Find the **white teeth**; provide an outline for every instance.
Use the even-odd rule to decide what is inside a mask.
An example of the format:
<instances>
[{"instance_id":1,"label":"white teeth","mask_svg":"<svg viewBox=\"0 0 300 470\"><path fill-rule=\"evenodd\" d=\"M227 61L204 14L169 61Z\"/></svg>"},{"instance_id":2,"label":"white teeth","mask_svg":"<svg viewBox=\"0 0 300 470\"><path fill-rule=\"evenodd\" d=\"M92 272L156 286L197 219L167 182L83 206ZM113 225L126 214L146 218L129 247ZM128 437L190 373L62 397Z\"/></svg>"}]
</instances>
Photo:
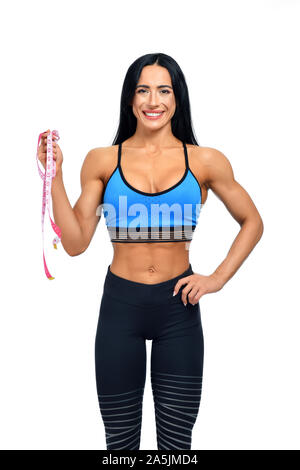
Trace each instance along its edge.
<instances>
[{"instance_id":1,"label":"white teeth","mask_svg":"<svg viewBox=\"0 0 300 470\"><path fill-rule=\"evenodd\" d=\"M160 113L149 113L145 112L146 115L149 116L154 116L154 117L162 114L162 112Z\"/></svg>"}]
</instances>

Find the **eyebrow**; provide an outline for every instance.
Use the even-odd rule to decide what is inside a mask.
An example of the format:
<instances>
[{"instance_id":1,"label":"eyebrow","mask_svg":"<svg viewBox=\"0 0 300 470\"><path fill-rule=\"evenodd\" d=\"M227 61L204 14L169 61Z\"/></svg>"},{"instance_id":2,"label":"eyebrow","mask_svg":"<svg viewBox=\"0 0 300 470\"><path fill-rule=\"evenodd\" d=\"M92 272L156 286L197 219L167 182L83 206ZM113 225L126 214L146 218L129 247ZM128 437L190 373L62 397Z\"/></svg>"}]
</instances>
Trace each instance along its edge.
<instances>
[{"instance_id":1,"label":"eyebrow","mask_svg":"<svg viewBox=\"0 0 300 470\"><path fill-rule=\"evenodd\" d=\"M171 89L172 89L172 87L168 85L160 85L156 87L158 88L162 88L167 87ZM142 87L147 88L151 88L147 85L137 85L136 88Z\"/></svg>"}]
</instances>

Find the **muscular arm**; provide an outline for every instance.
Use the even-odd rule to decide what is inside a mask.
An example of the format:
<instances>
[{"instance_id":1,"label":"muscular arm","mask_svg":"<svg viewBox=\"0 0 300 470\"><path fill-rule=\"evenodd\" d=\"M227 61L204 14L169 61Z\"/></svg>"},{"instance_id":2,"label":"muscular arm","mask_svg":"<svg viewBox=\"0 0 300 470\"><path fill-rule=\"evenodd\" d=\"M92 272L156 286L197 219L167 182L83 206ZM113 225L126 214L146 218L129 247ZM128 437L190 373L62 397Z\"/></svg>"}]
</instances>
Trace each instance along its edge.
<instances>
[{"instance_id":1,"label":"muscular arm","mask_svg":"<svg viewBox=\"0 0 300 470\"><path fill-rule=\"evenodd\" d=\"M81 172L81 184L82 192L74 207L71 206L63 182L62 170L60 169L53 180L51 189L53 208L53 213L55 222L60 228L62 233L61 242L66 252L71 256L75 256L80 254L86 250L94 233L99 218L96 214L96 209L102 197L103 184L98 174L99 170L99 162L97 162L99 155L98 149L94 149L89 151L84 161Z\"/></svg>"},{"instance_id":2,"label":"muscular arm","mask_svg":"<svg viewBox=\"0 0 300 470\"><path fill-rule=\"evenodd\" d=\"M251 252L262 236L264 227L262 219L253 201L245 189L235 180L233 171L230 163L227 157L221 152L215 149L205 148L204 162L206 173L206 179L205 183L208 188L212 190L223 203L232 216L239 224L241 228L230 249L224 261L218 266L213 275L217 277L223 285L233 276Z\"/></svg>"},{"instance_id":3,"label":"muscular arm","mask_svg":"<svg viewBox=\"0 0 300 470\"><path fill-rule=\"evenodd\" d=\"M99 174L99 157L101 153L101 149L94 149L89 151L83 163L80 175L81 187L81 194L73 208L81 230L81 249L73 254L75 256L85 251L88 247L95 232L98 223L100 219L100 214L97 210L101 200L104 186Z\"/></svg>"}]
</instances>

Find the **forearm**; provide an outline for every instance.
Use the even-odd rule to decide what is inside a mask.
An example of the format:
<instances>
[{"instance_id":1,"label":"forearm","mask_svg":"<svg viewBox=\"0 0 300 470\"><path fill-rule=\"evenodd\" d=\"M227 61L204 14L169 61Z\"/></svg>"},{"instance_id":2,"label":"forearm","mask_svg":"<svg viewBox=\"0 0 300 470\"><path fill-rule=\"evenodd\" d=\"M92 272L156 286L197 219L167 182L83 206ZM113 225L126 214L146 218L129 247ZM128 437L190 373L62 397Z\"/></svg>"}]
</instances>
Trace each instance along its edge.
<instances>
[{"instance_id":1,"label":"forearm","mask_svg":"<svg viewBox=\"0 0 300 470\"><path fill-rule=\"evenodd\" d=\"M55 222L61 230L61 242L66 252L71 256L81 253L83 251L83 239L80 225L67 196L63 181L62 170L60 170L52 181L51 191L53 212L54 220Z\"/></svg>"},{"instance_id":2,"label":"forearm","mask_svg":"<svg viewBox=\"0 0 300 470\"><path fill-rule=\"evenodd\" d=\"M249 255L260 239L263 233L263 224L261 218L259 217L254 220L247 220L243 223L239 232L230 248L229 252L223 262L216 269L212 275L215 276L221 281L222 285L225 285L227 281L233 277L233 276Z\"/></svg>"}]
</instances>

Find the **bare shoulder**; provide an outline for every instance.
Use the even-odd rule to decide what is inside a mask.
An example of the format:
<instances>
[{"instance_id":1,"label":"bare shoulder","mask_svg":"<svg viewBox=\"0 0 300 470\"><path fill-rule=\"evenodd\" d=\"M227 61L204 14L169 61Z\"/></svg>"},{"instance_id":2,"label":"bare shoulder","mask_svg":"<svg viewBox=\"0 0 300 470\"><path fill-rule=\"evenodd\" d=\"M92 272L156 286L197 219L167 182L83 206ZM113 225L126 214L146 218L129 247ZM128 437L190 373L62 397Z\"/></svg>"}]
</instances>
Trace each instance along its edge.
<instances>
[{"instance_id":1,"label":"bare shoulder","mask_svg":"<svg viewBox=\"0 0 300 470\"><path fill-rule=\"evenodd\" d=\"M203 147L195 145L189 145L186 147L190 148L190 159L195 166L201 169L201 173L203 177L203 182L207 188L211 188L216 180L224 179L234 180L234 175L233 170L230 162L228 158L224 153L217 149L210 147Z\"/></svg>"},{"instance_id":2,"label":"bare shoulder","mask_svg":"<svg viewBox=\"0 0 300 470\"><path fill-rule=\"evenodd\" d=\"M113 145L106 147L97 147L90 150L87 154L84 160L82 167L81 174L92 174L94 178L101 179L104 184L117 164L117 145Z\"/></svg>"},{"instance_id":3,"label":"bare shoulder","mask_svg":"<svg viewBox=\"0 0 300 470\"><path fill-rule=\"evenodd\" d=\"M214 148L209 147L205 147L194 145L188 144L187 147L191 149L192 158L197 159L201 163L206 166L215 166L215 165L219 166L226 165L230 164L229 159L220 151Z\"/></svg>"}]
</instances>

